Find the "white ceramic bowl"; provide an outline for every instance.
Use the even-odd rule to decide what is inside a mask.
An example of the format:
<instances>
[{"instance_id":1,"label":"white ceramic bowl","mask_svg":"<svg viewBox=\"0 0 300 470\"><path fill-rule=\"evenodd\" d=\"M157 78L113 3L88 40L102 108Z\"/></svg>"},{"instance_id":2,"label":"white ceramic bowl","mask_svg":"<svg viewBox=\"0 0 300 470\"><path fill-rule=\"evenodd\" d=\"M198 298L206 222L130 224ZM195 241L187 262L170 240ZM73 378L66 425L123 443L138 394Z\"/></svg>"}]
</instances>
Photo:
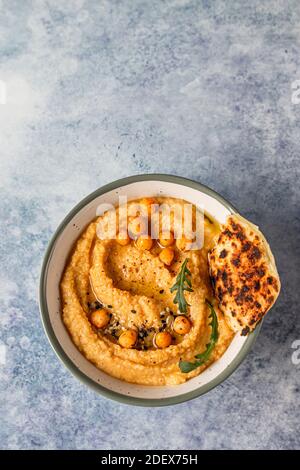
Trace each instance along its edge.
<instances>
[{"instance_id":1,"label":"white ceramic bowl","mask_svg":"<svg viewBox=\"0 0 300 470\"><path fill-rule=\"evenodd\" d=\"M62 321L59 284L66 260L76 240L82 231L95 217L98 204L107 203L117 204L119 195L126 195L130 200L145 196L168 196L184 199L196 205L200 206L222 223L230 213L236 212L233 206L215 192L199 183L183 178L175 176L155 174L135 176L116 181L97 190L79 203L66 217L55 232L46 252L42 268L40 283L40 308L43 324L49 340L56 353L68 369L78 378L104 396L123 402L135 405L150 406L158 406L174 404L189 400L205 393L222 382L232 373L245 357L250 349L259 331L261 325L252 333L245 338L237 334L222 357L198 376L181 385L171 386L145 386L130 384L112 377L98 369L83 356L73 343Z\"/></svg>"}]
</instances>

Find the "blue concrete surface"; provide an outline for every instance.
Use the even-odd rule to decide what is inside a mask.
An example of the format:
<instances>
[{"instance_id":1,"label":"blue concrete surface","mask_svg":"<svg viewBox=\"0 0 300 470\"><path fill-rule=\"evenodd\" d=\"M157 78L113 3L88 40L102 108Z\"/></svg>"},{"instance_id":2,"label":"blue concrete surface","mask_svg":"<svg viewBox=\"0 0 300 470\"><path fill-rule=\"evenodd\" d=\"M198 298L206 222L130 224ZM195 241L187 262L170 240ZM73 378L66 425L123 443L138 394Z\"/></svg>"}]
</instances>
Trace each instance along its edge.
<instances>
[{"instance_id":1,"label":"blue concrete surface","mask_svg":"<svg viewBox=\"0 0 300 470\"><path fill-rule=\"evenodd\" d=\"M299 312L299 256L300 252L299 183L300 176L299 151L300 105L292 101L292 83L300 77L300 5L298 1L203 1L173 0L167 1L1 0L0 5L0 79L2 102L0 106L0 203L1 219L0 242L0 447L6 449L117 449L210 449L291 449L299 448L300 432L299 391L300 366L292 363L292 343L300 337ZM37 300L37 288L42 258L49 238L64 215L84 196L104 184L121 177L146 172L172 173L201 181L223 194L245 215L260 225L271 243L282 279L282 291L279 301L266 320L256 345L246 360L228 380L207 395L186 404L159 409L129 407L106 400L79 383L58 361L47 341L40 322Z\"/></svg>"}]
</instances>

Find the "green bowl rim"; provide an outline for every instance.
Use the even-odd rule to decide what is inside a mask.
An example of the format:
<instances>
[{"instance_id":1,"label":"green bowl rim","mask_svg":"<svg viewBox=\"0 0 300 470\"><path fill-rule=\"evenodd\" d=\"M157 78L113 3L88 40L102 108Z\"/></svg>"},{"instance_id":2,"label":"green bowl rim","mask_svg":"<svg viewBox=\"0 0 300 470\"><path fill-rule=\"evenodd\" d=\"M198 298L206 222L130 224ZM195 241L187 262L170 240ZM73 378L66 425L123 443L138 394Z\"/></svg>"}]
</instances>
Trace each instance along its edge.
<instances>
[{"instance_id":1,"label":"green bowl rim","mask_svg":"<svg viewBox=\"0 0 300 470\"><path fill-rule=\"evenodd\" d=\"M198 182L183 177L166 174L157 174L144 174L127 177L109 183L96 190L80 201L67 215L60 224L51 239L46 250L43 261L41 270L39 290L39 304L42 323L47 337L54 351L60 360L69 370L75 377L98 393L107 398L126 404L148 407L156 407L173 405L188 401L207 393L228 378L236 369L244 359L253 345L259 333L262 321L257 327L248 337L240 351L231 363L214 379L192 391L173 397L154 399L132 397L108 389L88 377L80 371L67 355L57 339L50 322L50 318L46 298L46 288L48 268L55 245L60 235L71 220L81 209L97 197L107 192L135 182L154 180L158 181L176 183L201 191L216 199L221 203L232 213L238 212L234 206L212 189Z\"/></svg>"}]
</instances>

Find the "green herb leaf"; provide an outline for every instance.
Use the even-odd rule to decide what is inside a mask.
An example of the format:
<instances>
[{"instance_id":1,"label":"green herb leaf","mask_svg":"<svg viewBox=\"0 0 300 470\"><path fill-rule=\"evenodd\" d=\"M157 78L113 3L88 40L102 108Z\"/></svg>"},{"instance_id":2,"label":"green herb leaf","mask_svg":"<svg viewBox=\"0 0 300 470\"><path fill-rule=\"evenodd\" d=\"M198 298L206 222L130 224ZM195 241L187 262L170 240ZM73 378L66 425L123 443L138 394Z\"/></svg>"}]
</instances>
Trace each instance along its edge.
<instances>
[{"instance_id":1,"label":"green herb leaf","mask_svg":"<svg viewBox=\"0 0 300 470\"><path fill-rule=\"evenodd\" d=\"M185 298L184 291L193 292L192 285L191 281L188 276L191 276L191 273L187 267L188 258L186 258L181 267L179 274L177 275L175 284L171 287L170 292L172 293L176 291L175 299L173 300L174 304L178 304L179 312L186 314L187 312L187 308L189 305Z\"/></svg>"},{"instance_id":2,"label":"green herb leaf","mask_svg":"<svg viewBox=\"0 0 300 470\"><path fill-rule=\"evenodd\" d=\"M180 361L179 364L180 369L182 373L188 373L194 370L200 366L201 364L197 362L191 363L193 362L184 361Z\"/></svg>"},{"instance_id":3,"label":"green herb leaf","mask_svg":"<svg viewBox=\"0 0 300 470\"><path fill-rule=\"evenodd\" d=\"M212 329L211 332L210 340L206 347L205 351L195 356L196 362L180 361L179 365L181 372L186 373L190 372L194 370L205 363L209 358L217 342L219 336L218 329L218 321L216 313L211 303L206 299L206 302L210 310L209 318L211 319L210 325Z\"/></svg>"}]
</instances>

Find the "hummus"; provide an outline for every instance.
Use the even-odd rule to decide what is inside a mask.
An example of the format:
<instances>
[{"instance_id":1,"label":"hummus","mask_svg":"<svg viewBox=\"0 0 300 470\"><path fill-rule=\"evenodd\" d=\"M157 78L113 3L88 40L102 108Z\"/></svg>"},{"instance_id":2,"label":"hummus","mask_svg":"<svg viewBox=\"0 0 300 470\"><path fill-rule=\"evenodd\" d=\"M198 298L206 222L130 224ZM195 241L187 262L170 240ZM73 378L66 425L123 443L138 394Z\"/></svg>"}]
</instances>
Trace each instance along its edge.
<instances>
[{"instance_id":1,"label":"hummus","mask_svg":"<svg viewBox=\"0 0 300 470\"><path fill-rule=\"evenodd\" d=\"M199 374L208 366L222 355L230 343L234 334L215 305L218 322L218 340L206 363L188 373L182 373L179 367L179 360L194 361L195 355L203 352L210 340L211 331L209 311L206 301L213 298L209 276L207 254L213 245L213 241L220 231L219 224L206 214L202 221L204 230L204 245L198 249L188 250L175 240L169 250L174 257L170 263L166 262L161 253L164 249L158 240L152 240L145 250L136 240L130 240L120 243L117 238L100 239L98 235L99 222L109 222L109 211L88 225L77 241L66 265L61 282L61 291L63 320L75 344L85 357L100 369L110 375L128 382L147 385L173 385L182 383ZM185 316L190 327L186 334L178 334L173 330L174 321L180 313L174 301L175 292L170 292L170 288L174 285L181 266L187 257L193 291L184 293L189 306ZM119 340L124 331L136 332L135 344L127 347ZM93 314L98 311L105 312L107 320L102 328L98 328L93 321ZM170 344L165 347L157 347L156 338L160 332L167 332L170 338ZM187 201L170 198L155 198L157 204L182 205ZM174 232L177 223L176 216L172 216L170 230ZM128 208L137 202L129 202Z\"/></svg>"}]
</instances>

